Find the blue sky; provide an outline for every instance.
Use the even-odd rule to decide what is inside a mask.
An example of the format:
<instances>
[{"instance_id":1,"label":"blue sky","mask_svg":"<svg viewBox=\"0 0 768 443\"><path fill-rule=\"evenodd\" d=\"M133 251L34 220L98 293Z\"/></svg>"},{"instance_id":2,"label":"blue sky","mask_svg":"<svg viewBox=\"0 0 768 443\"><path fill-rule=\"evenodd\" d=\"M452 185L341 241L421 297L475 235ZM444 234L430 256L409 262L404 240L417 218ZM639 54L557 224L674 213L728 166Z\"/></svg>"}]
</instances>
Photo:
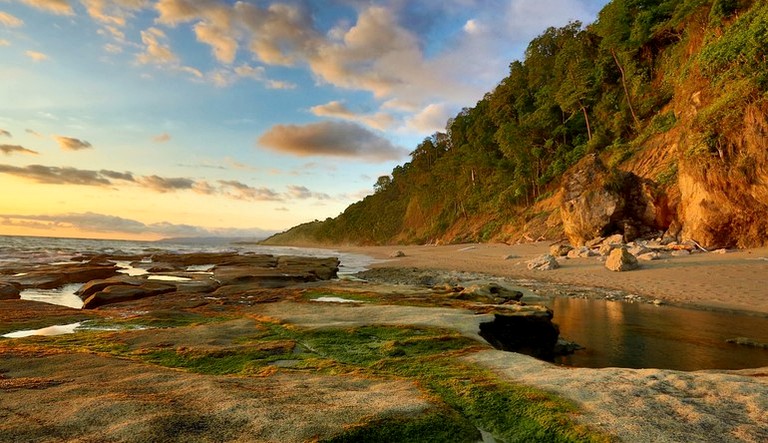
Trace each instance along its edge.
<instances>
[{"instance_id":1,"label":"blue sky","mask_svg":"<svg viewBox=\"0 0 768 443\"><path fill-rule=\"evenodd\" d=\"M289 1L157 0L0 0L0 230L0 234L141 238L200 235L251 235L282 230L303 222L335 216L370 192L377 177L408 160L408 153L425 137L444 128L447 120L465 106L472 106L506 76L510 61L521 58L528 41L550 26L561 26L574 19L591 23L606 0L371 0Z\"/></svg>"}]
</instances>

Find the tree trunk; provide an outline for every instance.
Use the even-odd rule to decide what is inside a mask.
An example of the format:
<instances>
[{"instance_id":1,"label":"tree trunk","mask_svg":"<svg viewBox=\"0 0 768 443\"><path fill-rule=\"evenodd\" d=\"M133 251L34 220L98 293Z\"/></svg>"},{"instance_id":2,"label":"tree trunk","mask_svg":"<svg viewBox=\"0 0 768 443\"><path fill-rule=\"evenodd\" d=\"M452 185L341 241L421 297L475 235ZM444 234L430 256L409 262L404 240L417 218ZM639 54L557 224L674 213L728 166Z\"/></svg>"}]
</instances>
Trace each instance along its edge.
<instances>
[{"instance_id":1,"label":"tree trunk","mask_svg":"<svg viewBox=\"0 0 768 443\"><path fill-rule=\"evenodd\" d=\"M625 72L619 61L615 52L612 48L610 51L617 66L620 71L622 83L625 94L628 104L631 113L636 126L639 128L639 121L634 111L626 82Z\"/></svg>"},{"instance_id":2,"label":"tree trunk","mask_svg":"<svg viewBox=\"0 0 768 443\"><path fill-rule=\"evenodd\" d=\"M592 141L592 133L589 119L587 111L585 106L583 106L580 101L579 104L584 115L588 133L588 141Z\"/></svg>"}]
</instances>

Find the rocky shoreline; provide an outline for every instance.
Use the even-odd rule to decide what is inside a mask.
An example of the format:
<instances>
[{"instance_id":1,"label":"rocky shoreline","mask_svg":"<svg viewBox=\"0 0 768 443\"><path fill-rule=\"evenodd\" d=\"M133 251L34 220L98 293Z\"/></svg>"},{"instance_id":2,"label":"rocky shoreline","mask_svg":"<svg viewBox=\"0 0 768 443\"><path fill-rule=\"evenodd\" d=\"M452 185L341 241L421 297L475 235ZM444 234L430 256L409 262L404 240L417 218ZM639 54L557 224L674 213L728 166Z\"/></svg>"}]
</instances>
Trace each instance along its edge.
<instances>
[{"instance_id":1,"label":"rocky shoreline","mask_svg":"<svg viewBox=\"0 0 768 443\"><path fill-rule=\"evenodd\" d=\"M437 428L456 441L480 441L479 428L503 441L532 433L566 441L635 441L687 435L704 442L708 436L679 422L655 418L687 414L707 423L723 441L761 441L768 437L768 384L763 371L706 371L707 375L664 370L586 369L559 368L519 353L550 359L557 339L550 309L529 303L548 296L601 297L648 303L626 293L524 279L508 279L483 273L379 267L339 281L337 259L230 254L156 255L152 256L91 256L56 265L16 266L0 270L1 286L20 290L93 277L78 291L86 309L75 309L18 299L18 293L0 301L0 333L78 322L73 335L0 339L0 407L9 414L0 428L0 441L79 441L86 435L93 439L115 441L181 440L336 441L366 440L411 441L433 438ZM642 429L637 428L638 417L614 406L633 399L632 392L643 392ZM546 393L531 388L540 386L580 405L578 411ZM712 406L717 400L703 391L727 397L728 415ZM676 386L659 397L655 384ZM520 424L542 421L542 428L522 429ZM496 410L494 404L512 405Z\"/></svg>"}]
</instances>

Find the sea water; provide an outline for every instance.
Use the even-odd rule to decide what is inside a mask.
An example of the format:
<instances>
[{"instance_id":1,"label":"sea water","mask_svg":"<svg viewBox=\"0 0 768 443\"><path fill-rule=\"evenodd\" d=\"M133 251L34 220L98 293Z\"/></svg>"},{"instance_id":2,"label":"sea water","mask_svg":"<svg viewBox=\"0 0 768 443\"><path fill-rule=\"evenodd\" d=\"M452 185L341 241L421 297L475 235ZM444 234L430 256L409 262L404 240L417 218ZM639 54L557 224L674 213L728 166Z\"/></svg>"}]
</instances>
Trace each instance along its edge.
<instances>
[{"instance_id":1,"label":"sea water","mask_svg":"<svg viewBox=\"0 0 768 443\"><path fill-rule=\"evenodd\" d=\"M95 255L133 255L141 257L150 263L152 254L181 253L223 253L227 252L265 254L277 256L339 257L340 263L338 275L343 278L366 269L375 260L364 255L344 253L327 249L269 246L263 246L253 243L242 243L225 239L217 242L208 239L204 242L138 241L83 239L43 237L0 236L0 267L24 264L38 265L45 264L70 264L82 254ZM82 301L75 293L83 284L69 284L59 288L46 290L38 289L28 289L21 292L22 299L61 305L78 309L82 307ZM147 275L147 270L132 267L128 261L116 261L121 273L128 275ZM187 271L196 272L208 272L215 263L192 267ZM188 280L179 277L156 275L148 278L157 280L180 281Z\"/></svg>"}]
</instances>

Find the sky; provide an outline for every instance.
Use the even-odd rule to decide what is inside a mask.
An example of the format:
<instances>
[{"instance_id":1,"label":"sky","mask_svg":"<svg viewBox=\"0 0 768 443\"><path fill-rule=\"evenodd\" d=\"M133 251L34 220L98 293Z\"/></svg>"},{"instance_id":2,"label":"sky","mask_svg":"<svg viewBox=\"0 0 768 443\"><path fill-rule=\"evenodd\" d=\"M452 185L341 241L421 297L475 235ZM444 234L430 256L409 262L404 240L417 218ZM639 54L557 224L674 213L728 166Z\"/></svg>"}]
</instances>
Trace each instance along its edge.
<instances>
[{"instance_id":1,"label":"sky","mask_svg":"<svg viewBox=\"0 0 768 443\"><path fill-rule=\"evenodd\" d=\"M510 61L522 59L527 43L550 26L562 26L575 19L589 24L608 0L251 0L0 0L0 234L151 240L172 237L207 236L259 237L310 221L334 217L372 192L376 179L409 160L409 153L426 137L444 129L448 119L478 101L507 75Z\"/></svg>"}]
</instances>

